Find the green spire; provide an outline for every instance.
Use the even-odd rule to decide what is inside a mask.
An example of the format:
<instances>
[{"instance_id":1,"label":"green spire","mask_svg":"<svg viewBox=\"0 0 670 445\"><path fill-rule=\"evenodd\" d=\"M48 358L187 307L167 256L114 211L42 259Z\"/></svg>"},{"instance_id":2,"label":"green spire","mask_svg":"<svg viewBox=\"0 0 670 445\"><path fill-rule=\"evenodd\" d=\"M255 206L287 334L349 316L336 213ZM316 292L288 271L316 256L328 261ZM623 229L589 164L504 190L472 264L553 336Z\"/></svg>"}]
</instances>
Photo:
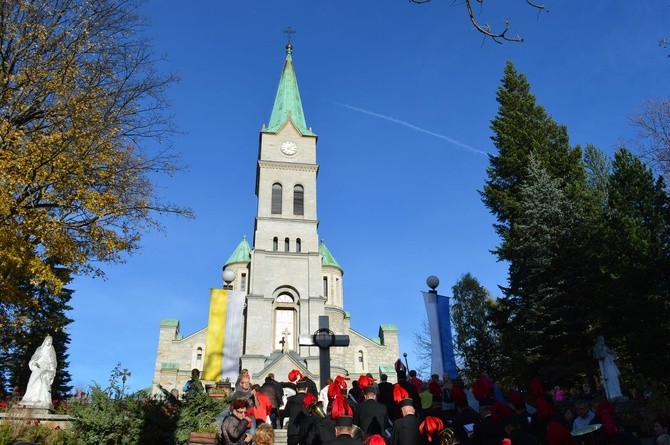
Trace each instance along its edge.
<instances>
[{"instance_id":1,"label":"green spire","mask_svg":"<svg viewBox=\"0 0 670 445\"><path fill-rule=\"evenodd\" d=\"M228 259L224 265L224 267L230 264L235 263L248 263L250 260L250 254L251 250L249 244L246 239L244 235L242 241L238 245L235 250Z\"/></svg>"},{"instance_id":2,"label":"green spire","mask_svg":"<svg viewBox=\"0 0 670 445\"><path fill-rule=\"evenodd\" d=\"M295 72L293 67L292 58L292 45L289 43L286 47L286 58L278 88L270 120L269 126L263 132L275 133L290 119L303 136L315 136L315 134L307 127L302 106Z\"/></svg>"},{"instance_id":3,"label":"green spire","mask_svg":"<svg viewBox=\"0 0 670 445\"><path fill-rule=\"evenodd\" d=\"M319 248L319 253L322 258L322 266L328 266L335 267L342 271L342 268L326 246L322 239Z\"/></svg>"}]
</instances>

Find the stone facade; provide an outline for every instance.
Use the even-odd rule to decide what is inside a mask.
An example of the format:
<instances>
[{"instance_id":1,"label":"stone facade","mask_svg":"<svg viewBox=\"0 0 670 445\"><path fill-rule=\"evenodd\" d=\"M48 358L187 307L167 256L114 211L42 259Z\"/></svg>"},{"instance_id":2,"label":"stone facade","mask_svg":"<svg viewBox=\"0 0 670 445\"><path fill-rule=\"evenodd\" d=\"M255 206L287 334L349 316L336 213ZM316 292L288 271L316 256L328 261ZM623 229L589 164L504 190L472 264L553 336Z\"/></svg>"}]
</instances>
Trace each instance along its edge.
<instances>
[{"instance_id":1,"label":"stone facade","mask_svg":"<svg viewBox=\"0 0 670 445\"><path fill-rule=\"evenodd\" d=\"M377 377L382 373L388 373L390 381L394 379L393 364L399 356L398 331L394 325L380 325L378 338L369 338L351 329L349 313L344 310L343 270L318 237L316 178L319 167L316 161L316 136L306 127L291 58L291 48L287 46L287 56L271 119L271 127L262 129L259 142L256 189L258 204L252 249L244 239L223 268L235 272L232 288L247 293L240 368L250 369L253 381L260 382L271 371L283 381L291 369L298 369L319 381L319 348L301 343L318 329L319 316L328 315L330 329L337 334L348 334L350 346L331 348L331 375L351 375L354 379L360 374L370 373ZM203 369L207 328L185 337L180 334L179 321L170 319L161 321L154 379L166 388L181 388L188 379L192 368Z\"/></svg>"}]
</instances>

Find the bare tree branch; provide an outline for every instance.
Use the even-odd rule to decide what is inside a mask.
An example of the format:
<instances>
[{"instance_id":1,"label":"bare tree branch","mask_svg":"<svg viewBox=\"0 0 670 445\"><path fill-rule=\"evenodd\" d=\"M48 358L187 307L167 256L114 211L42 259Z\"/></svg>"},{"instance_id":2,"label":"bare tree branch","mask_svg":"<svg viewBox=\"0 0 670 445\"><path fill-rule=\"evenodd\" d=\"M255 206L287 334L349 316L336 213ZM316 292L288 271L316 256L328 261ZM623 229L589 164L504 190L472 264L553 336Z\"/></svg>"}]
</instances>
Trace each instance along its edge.
<instances>
[{"instance_id":1,"label":"bare tree branch","mask_svg":"<svg viewBox=\"0 0 670 445\"><path fill-rule=\"evenodd\" d=\"M472 6L472 0L465 0L464 2L471 22L476 30L485 36L490 38L495 42L501 44L505 41L514 42L523 42L524 39L520 36L510 37L507 35L510 23L508 19L504 19L505 25L503 31L494 31L488 23L481 24L477 19ZM526 5L539 10L546 10L546 5L537 3L530 0L525 0ZM408 0L412 3L418 4L422 4L432 1L430 0ZM478 4L483 5L484 0L475 0Z\"/></svg>"}]
</instances>

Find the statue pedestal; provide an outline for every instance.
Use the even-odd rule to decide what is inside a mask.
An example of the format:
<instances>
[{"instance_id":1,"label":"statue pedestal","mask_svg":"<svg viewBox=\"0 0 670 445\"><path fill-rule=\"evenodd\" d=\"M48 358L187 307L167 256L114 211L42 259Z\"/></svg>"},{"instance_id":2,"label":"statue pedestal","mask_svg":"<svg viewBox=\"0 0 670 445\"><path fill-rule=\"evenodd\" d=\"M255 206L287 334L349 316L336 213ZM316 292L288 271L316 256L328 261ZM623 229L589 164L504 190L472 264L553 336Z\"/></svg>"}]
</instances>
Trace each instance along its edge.
<instances>
[{"instance_id":1,"label":"statue pedestal","mask_svg":"<svg viewBox=\"0 0 670 445\"><path fill-rule=\"evenodd\" d=\"M20 402L12 408L11 412L17 412L17 413L29 411L33 415L37 415L39 416L48 414L52 414L55 412L53 404L49 403L38 403L24 402Z\"/></svg>"},{"instance_id":2,"label":"statue pedestal","mask_svg":"<svg viewBox=\"0 0 670 445\"><path fill-rule=\"evenodd\" d=\"M28 421L36 422L47 427L52 428L58 427L62 429L67 429L71 426L73 419L70 415L52 414L48 408L24 408L22 404L21 407L16 407L10 408L6 413L0 413L0 421L4 421L24 423Z\"/></svg>"}]
</instances>

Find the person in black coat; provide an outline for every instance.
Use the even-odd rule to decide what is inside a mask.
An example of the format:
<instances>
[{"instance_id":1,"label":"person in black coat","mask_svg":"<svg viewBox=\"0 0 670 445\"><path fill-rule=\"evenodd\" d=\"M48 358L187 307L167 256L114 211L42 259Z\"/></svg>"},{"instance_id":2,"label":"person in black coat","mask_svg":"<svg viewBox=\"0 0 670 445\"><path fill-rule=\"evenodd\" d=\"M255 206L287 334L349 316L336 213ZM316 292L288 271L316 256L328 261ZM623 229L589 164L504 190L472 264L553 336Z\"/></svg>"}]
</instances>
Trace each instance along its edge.
<instances>
[{"instance_id":1,"label":"person in black coat","mask_svg":"<svg viewBox=\"0 0 670 445\"><path fill-rule=\"evenodd\" d=\"M298 393L288 398L285 409L285 415L289 417L287 428L287 445L297 445L304 442L304 428L301 428L301 424L309 415L309 411L302 405L307 392L307 385L303 382L300 381L296 384Z\"/></svg>"},{"instance_id":2,"label":"person in black coat","mask_svg":"<svg viewBox=\"0 0 670 445\"><path fill-rule=\"evenodd\" d=\"M335 420L335 438L324 442L324 445L360 445L364 443L353 437L353 418L349 416L341 416Z\"/></svg>"},{"instance_id":3,"label":"person in black coat","mask_svg":"<svg viewBox=\"0 0 670 445\"><path fill-rule=\"evenodd\" d=\"M363 392L364 398L363 402L356 407L353 419L354 424L356 425L368 436L376 434L382 434L387 425L388 419L386 406L376 400L376 392L374 386L367 386Z\"/></svg>"},{"instance_id":4,"label":"person in black coat","mask_svg":"<svg viewBox=\"0 0 670 445\"><path fill-rule=\"evenodd\" d=\"M387 381L388 377L386 374L381 374L380 378L381 380L377 386L378 392L377 401L385 405L387 409L387 414L390 419L394 420L400 417L400 413L399 409L397 405L393 399L393 385Z\"/></svg>"},{"instance_id":5,"label":"person in black coat","mask_svg":"<svg viewBox=\"0 0 670 445\"><path fill-rule=\"evenodd\" d=\"M389 445L423 445L424 441L419 431L420 423L413 405L413 400L410 398L401 399L399 403L401 411L403 417L397 419L394 423Z\"/></svg>"}]
</instances>

